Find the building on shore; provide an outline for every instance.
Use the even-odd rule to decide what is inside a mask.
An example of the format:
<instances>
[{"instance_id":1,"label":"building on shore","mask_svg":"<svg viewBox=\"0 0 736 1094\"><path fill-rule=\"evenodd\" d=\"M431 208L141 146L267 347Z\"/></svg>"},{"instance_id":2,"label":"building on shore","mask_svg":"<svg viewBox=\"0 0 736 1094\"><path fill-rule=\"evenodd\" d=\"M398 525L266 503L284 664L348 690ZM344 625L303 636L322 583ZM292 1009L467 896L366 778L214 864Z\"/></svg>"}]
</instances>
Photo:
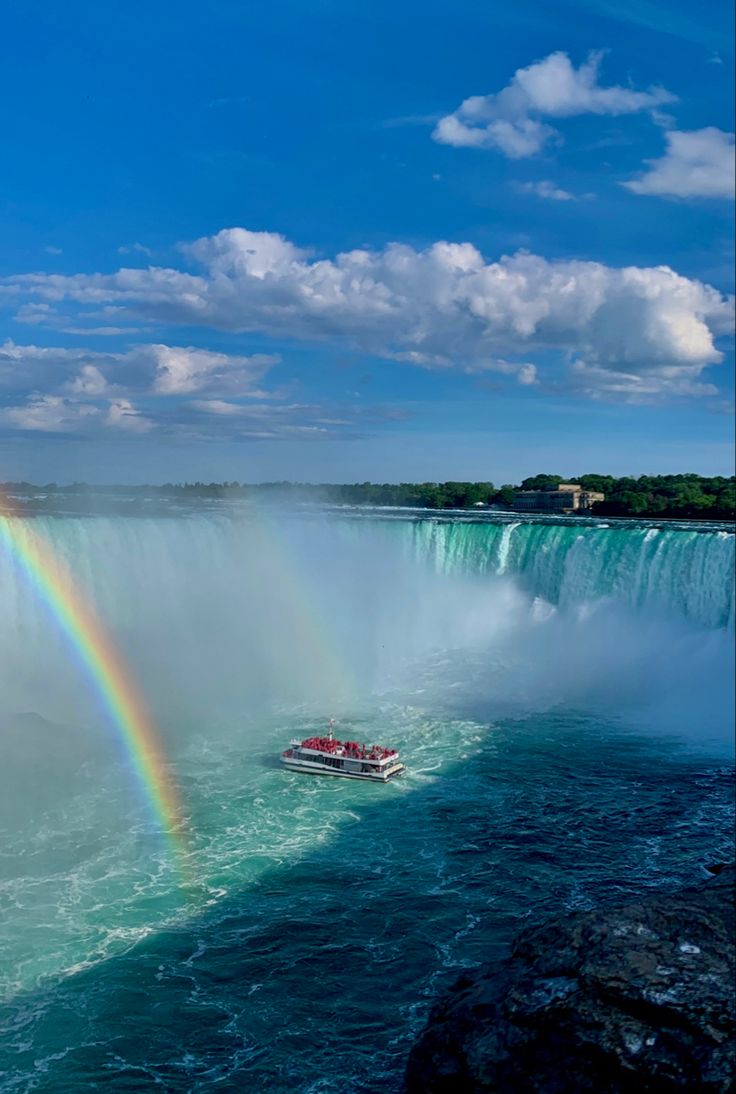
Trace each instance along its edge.
<instances>
[{"instance_id":1,"label":"building on shore","mask_svg":"<svg viewBox=\"0 0 736 1094\"><path fill-rule=\"evenodd\" d=\"M605 494L585 489L578 483L562 483L537 490L519 490L514 494L513 509L519 511L536 511L566 513L577 512L581 513L590 512L593 504L604 500Z\"/></svg>"}]
</instances>

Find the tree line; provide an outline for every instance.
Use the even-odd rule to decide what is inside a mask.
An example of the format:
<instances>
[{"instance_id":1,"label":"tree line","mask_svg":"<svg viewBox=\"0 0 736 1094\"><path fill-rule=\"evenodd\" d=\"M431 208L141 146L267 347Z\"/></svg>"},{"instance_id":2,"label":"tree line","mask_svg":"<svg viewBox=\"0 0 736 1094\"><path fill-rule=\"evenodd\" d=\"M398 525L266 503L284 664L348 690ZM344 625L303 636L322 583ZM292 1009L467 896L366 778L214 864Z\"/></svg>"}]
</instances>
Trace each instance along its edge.
<instances>
[{"instance_id":1,"label":"tree line","mask_svg":"<svg viewBox=\"0 0 736 1094\"><path fill-rule=\"evenodd\" d=\"M412 483L305 484L286 482L249 484L232 481L130 486L122 485L94 486L77 482L63 487L51 482L40 487L26 482L1 484L0 489L6 493L33 496L40 494L93 495L140 495L165 498L218 498L269 497L287 502L305 500L342 504L430 508L471 508L479 505L510 509L517 489L531 490L552 487L564 481L578 482L585 489L603 493L606 499L593 505L594 515L604 516L731 520L736 519L736 478L720 476L708 477L692 474L628 477L586 474L566 479L558 475L540 474L524 479L519 485L507 484L496 487L491 481L471 482L459 481Z\"/></svg>"}]
</instances>

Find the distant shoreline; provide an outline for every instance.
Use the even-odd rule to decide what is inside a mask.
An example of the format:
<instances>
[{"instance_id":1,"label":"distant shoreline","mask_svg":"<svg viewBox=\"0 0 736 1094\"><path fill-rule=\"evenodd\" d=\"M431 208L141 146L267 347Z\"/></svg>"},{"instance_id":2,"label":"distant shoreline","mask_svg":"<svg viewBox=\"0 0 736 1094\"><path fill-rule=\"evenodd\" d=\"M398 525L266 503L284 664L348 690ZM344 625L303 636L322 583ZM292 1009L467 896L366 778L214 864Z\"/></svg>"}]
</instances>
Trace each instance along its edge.
<instances>
[{"instance_id":1,"label":"distant shoreline","mask_svg":"<svg viewBox=\"0 0 736 1094\"><path fill-rule=\"evenodd\" d=\"M539 509L516 509L496 495L517 487L503 487L497 492L491 483L397 484L315 484L273 483L248 484L234 483L137 484L133 485L72 483L65 485L18 482L0 484L0 514L33 516L58 510L59 502L67 501L67 515L99 514L144 515L152 510L146 506L141 514L141 503L233 502L249 500L292 506L310 504L357 509L423 513L477 515L479 520L493 518L551 521L630 521L719 525L736 523L736 510L729 504L734 488L734 479L705 480L695 476L671 476L647 481L670 495L623 490L623 500L638 511L624 511L620 491L590 510L567 512ZM637 508L653 495L659 504L668 503L667 509ZM702 484L720 486L720 494L704 494ZM480 493L495 500L477 500Z\"/></svg>"},{"instance_id":2,"label":"distant shoreline","mask_svg":"<svg viewBox=\"0 0 736 1094\"><path fill-rule=\"evenodd\" d=\"M21 504L52 495L57 497L156 498L171 500L218 500L254 498L271 499L293 504L304 501L361 506L382 506L406 509L510 512L520 516L566 516L555 508L524 509L514 507L517 492L535 491L541 497L568 481L561 476L543 473L524 479L520 484L504 484L499 487L490 481L457 481L409 483L332 483L316 484L287 482L245 483L234 481L127 485L123 484L49 483L42 485L25 481L0 484L0 494ZM685 474L631 477L594 474L574 475L574 481L594 501L590 508L566 515L608 519L714 522L736 521L736 477Z\"/></svg>"}]
</instances>

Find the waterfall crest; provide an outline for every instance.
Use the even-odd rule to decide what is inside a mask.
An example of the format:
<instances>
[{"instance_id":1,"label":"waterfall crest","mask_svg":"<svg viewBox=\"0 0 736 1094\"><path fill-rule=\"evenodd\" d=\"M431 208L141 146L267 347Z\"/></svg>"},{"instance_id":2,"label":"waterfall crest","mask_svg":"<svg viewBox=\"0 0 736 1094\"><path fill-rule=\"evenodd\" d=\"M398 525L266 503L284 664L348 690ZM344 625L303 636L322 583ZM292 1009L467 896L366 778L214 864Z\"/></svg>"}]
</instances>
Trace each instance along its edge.
<instances>
[{"instance_id":1,"label":"waterfall crest","mask_svg":"<svg viewBox=\"0 0 736 1094\"><path fill-rule=\"evenodd\" d=\"M477 523L423 520L409 525L412 548L418 557L430 560L442 571L496 575L515 574L529 592L561 607L610 596L642 611L649 608L677 613L705 627L722 627L733 623L734 534L723 530L696 531L681 527L648 527L624 522L611 526L562 525L530 520L501 523L486 521Z\"/></svg>"}]
</instances>

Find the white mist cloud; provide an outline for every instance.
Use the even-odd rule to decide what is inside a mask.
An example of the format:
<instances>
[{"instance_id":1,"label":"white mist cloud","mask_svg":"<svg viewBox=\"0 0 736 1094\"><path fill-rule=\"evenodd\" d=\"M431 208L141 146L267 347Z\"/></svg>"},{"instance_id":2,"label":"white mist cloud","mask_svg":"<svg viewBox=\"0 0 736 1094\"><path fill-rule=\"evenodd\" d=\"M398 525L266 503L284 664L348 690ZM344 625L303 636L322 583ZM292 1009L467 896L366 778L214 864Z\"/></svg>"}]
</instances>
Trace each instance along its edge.
<instances>
[{"instance_id":1,"label":"white mist cloud","mask_svg":"<svg viewBox=\"0 0 736 1094\"><path fill-rule=\"evenodd\" d=\"M638 179L626 181L622 185L637 194L671 197L733 198L735 185L735 157L734 134L724 132L713 126L694 131L671 131L666 133L667 149L664 157L647 161L650 169Z\"/></svg>"},{"instance_id":2,"label":"white mist cloud","mask_svg":"<svg viewBox=\"0 0 736 1094\"><path fill-rule=\"evenodd\" d=\"M532 156L542 150L545 144L558 137L557 131L543 122L542 118L562 118L585 114L614 116L652 110L663 104L675 101L675 97L658 86L642 91L617 85L603 86L599 83L599 70L602 53L593 53L576 69L565 52L555 52L540 61L516 71L508 85L496 93L472 96L464 100L454 112L440 119L432 135L435 141L457 147L493 148L514 159Z\"/></svg>"}]
</instances>

